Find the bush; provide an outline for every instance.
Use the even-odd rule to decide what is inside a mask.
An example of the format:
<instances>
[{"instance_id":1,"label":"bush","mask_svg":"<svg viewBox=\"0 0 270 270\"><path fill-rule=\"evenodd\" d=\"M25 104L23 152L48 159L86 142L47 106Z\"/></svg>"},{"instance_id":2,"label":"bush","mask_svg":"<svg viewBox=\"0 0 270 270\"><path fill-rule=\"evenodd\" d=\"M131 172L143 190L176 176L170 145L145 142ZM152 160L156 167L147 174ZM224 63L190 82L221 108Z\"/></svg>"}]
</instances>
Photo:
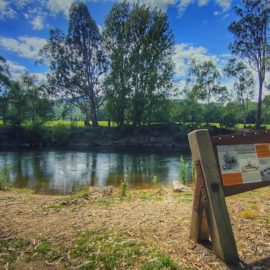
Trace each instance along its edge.
<instances>
[{"instance_id":1,"label":"bush","mask_svg":"<svg viewBox=\"0 0 270 270\"><path fill-rule=\"evenodd\" d=\"M127 190L128 184L127 180L122 180L120 186L120 198L122 198L126 196L126 192Z\"/></svg>"},{"instance_id":2,"label":"bush","mask_svg":"<svg viewBox=\"0 0 270 270\"><path fill-rule=\"evenodd\" d=\"M0 190L1 190L5 191L10 189L9 179L8 178L9 170L7 166L6 166L2 168L0 172Z\"/></svg>"}]
</instances>

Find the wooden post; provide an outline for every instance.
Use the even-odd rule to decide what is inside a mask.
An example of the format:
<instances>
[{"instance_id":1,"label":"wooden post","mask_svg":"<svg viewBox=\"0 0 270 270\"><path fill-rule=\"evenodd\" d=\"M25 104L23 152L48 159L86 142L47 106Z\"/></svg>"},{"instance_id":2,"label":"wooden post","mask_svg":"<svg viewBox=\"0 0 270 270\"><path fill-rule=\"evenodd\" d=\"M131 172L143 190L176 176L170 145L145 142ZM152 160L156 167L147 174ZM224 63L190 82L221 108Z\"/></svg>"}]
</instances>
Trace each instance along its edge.
<instances>
[{"instance_id":1,"label":"wooden post","mask_svg":"<svg viewBox=\"0 0 270 270\"><path fill-rule=\"evenodd\" d=\"M198 130L191 132L188 136L192 154L192 158L195 164L199 162L207 196L208 201L205 210L205 217L203 211L196 212L194 208L192 214L191 234L191 238L197 241L204 240L208 236L205 228L206 220L207 220L208 229L212 242L215 253L228 264L236 264L239 260L238 254L234 237L229 217L220 176L218 169L218 165L216 160L208 130ZM197 190L201 185L204 188L203 184L196 183ZM198 195L198 190L196 191Z\"/></svg>"}]
</instances>

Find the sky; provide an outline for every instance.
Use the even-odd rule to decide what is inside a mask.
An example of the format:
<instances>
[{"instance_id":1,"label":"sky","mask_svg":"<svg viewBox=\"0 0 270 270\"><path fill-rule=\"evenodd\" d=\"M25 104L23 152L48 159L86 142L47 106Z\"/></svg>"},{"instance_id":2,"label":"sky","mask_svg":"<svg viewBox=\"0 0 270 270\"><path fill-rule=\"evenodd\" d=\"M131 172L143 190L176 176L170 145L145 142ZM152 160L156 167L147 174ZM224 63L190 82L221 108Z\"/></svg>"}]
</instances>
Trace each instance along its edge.
<instances>
[{"instance_id":1,"label":"sky","mask_svg":"<svg viewBox=\"0 0 270 270\"><path fill-rule=\"evenodd\" d=\"M175 65L175 80L182 84L184 80L187 70L187 62L192 58L196 58L199 60L213 60L221 69L230 56L229 45L233 40L233 36L228 30L229 24L235 19L234 8L241 0L139 0L140 3L145 3L161 9L167 13L170 25L175 37L175 53L173 57ZM35 63L37 58L38 52L45 44L51 28L59 28L65 32L67 32L69 7L74 0L0 0L0 55L6 59L11 73L14 79L18 79L19 75L27 71L37 75L40 79L45 78L48 68L47 66ZM104 19L109 12L114 3L121 0L84 0L88 7L90 13L100 28L104 26ZM127 0L127 2L138 2L138 0Z\"/></svg>"}]
</instances>

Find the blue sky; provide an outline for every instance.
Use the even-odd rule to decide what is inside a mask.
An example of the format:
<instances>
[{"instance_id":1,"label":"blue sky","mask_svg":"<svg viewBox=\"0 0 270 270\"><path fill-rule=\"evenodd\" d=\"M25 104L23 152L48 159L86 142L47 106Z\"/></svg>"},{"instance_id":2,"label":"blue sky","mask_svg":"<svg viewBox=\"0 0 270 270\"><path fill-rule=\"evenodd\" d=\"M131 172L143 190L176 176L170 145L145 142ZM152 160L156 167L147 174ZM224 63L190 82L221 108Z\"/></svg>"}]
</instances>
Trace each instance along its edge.
<instances>
[{"instance_id":1,"label":"blue sky","mask_svg":"<svg viewBox=\"0 0 270 270\"><path fill-rule=\"evenodd\" d=\"M160 8L168 14L170 26L175 36L175 53L174 57L176 77L179 81L183 81L187 68L187 62L192 57L201 60L205 60L212 59L221 68L228 58L230 53L228 47L233 37L227 30L228 26L235 18L233 7L239 3L239 0L141 0L142 3L150 4L156 7ZM49 33L49 29L57 27L66 32L68 21L68 10L73 0L0 0L0 54L6 58L11 72L15 78L27 70L31 73L37 74L40 78L43 78L48 69L43 65L36 65L35 61L39 50L45 43ZM122 0L85 0L91 14L102 29L104 20L114 2ZM137 0L127 0L130 2L137 2Z\"/></svg>"}]
</instances>

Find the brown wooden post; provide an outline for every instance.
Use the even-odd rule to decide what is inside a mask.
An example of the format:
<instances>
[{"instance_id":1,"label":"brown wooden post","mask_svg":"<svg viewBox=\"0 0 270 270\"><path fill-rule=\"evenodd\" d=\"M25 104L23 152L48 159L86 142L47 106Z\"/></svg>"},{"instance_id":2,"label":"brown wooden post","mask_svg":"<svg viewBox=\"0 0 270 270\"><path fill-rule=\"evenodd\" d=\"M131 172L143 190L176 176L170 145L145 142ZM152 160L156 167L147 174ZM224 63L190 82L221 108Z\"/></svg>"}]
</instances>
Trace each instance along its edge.
<instances>
[{"instance_id":1,"label":"brown wooden post","mask_svg":"<svg viewBox=\"0 0 270 270\"><path fill-rule=\"evenodd\" d=\"M188 135L193 161L200 164L206 192L208 197L208 204L205 208L209 233L211 238L214 250L217 255L228 264L236 264L239 260L238 254L234 237L230 221L226 204L220 175L218 169L218 165L214 153L210 136L208 130L197 130L192 132ZM206 237L205 229L201 228L202 220L205 225L205 218L203 217L203 213L196 213L193 208L192 217L192 221L191 228L191 237L196 241Z\"/></svg>"}]
</instances>

